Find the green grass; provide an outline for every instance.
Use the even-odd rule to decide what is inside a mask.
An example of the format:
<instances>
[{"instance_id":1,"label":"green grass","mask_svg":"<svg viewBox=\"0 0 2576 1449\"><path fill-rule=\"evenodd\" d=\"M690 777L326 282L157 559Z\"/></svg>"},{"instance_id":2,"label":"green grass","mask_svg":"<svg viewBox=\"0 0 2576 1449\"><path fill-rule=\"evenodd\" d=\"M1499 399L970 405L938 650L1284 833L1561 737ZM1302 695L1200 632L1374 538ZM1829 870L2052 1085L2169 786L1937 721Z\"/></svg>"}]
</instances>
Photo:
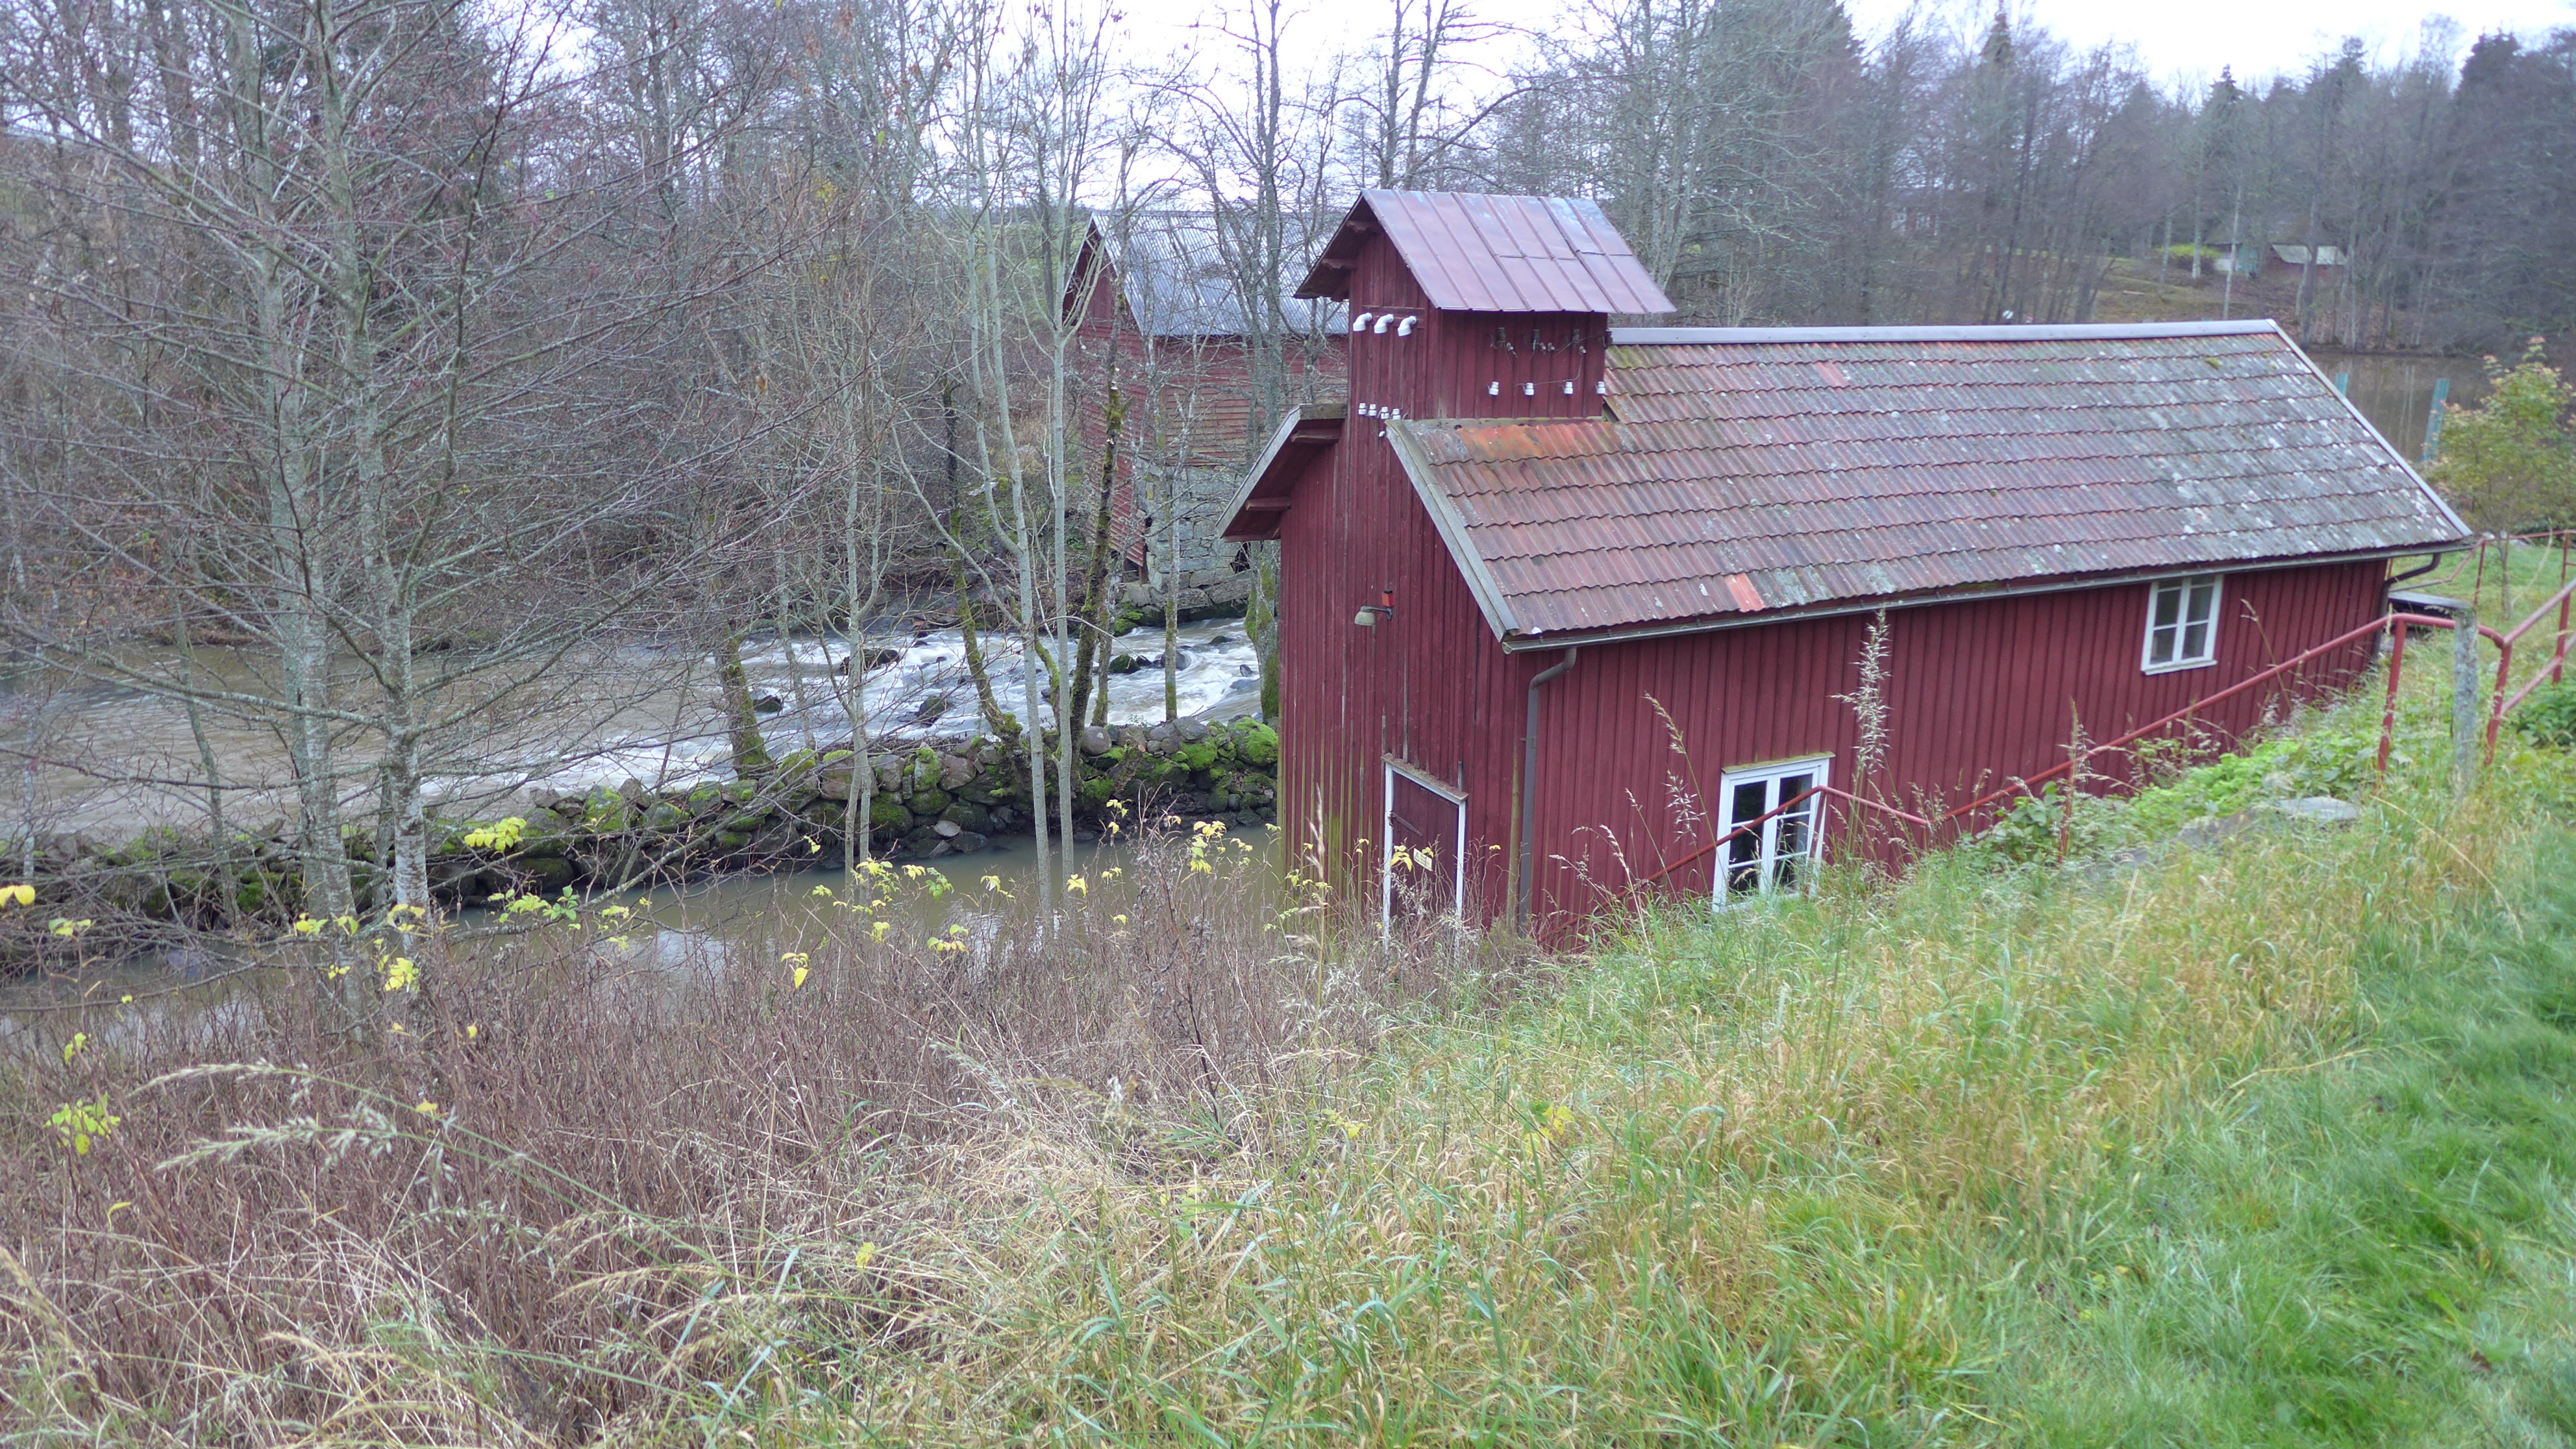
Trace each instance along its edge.
<instances>
[{"instance_id":1,"label":"green grass","mask_svg":"<svg viewBox=\"0 0 2576 1449\"><path fill-rule=\"evenodd\" d=\"M963 1191L953 1220L890 1249L932 1284L912 1349L873 1353L863 1388L830 1409L766 1416L766 1431L820 1442L2042 1444L2576 1443L2576 928L2576 847L2564 831L2565 758L2522 750L2487 796L2453 814L2409 788L2345 829L2244 840L2120 873L2001 870L1971 854L1934 859L1904 882L1729 917L1645 921L1546 997L1505 1013L1421 1025L1315 1101L1248 1103L1234 1159L1137 1148Z\"/></svg>"},{"instance_id":2,"label":"green grass","mask_svg":"<svg viewBox=\"0 0 2576 1449\"><path fill-rule=\"evenodd\" d=\"M2576 1042L2576 842L2553 832L2494 914L2434 948L2374 932L2357 957L2357 988L2376 1025L2349 1049L2305 1070L2288 1067L2203 1103L2128 1177L2109 1176L2084 1198L2080 1216L2094 1227L2075 1248L2064 1313L2020 1305L2031 1348L2002 1388L2036 1441L2069 1444L2566 1443L2576 1432Z\"/></svg>"}]
</instances>

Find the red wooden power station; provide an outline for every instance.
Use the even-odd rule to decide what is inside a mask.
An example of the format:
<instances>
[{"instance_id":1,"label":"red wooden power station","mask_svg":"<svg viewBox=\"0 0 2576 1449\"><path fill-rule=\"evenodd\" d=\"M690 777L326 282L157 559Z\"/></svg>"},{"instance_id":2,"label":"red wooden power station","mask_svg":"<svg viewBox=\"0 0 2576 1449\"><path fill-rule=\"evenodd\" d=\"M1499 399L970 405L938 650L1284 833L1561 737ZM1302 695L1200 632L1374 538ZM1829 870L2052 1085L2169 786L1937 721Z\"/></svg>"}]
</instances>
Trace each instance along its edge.
<instances>
[{"instance_id":1,"label":"red wooden power station","mask_svg":"<svg viewBox=\"0 0 2576 1449\"><path fill-rule=\"evenodd\" d=\"M2195 703L2369 622L2385 609L2390 559L2459 547L2464 524L2272 322L1766 329L1613 327L1611 318L1665 315L1671 306L1597 207L1581 200L1364 191L1298 293L1348 304L1348 401L1305 408L1283 421L1232 503L1226 537L1281 542L1281 827L1345 881L1380 889L1400 848L1403 906L1517 917L1544 933L1651 878L1718 901L1797 887L1812 861L1863 838L1845 790L1928 816L2064 762L2078 734L2102 741ZM2194 722L2222 739L2258 725L2284 694L2346 684L2368 663L2366 638L2268 686L2216 702ZM1882 617L1877 667L1863 662Z\"/></svg>"}]
</instances>

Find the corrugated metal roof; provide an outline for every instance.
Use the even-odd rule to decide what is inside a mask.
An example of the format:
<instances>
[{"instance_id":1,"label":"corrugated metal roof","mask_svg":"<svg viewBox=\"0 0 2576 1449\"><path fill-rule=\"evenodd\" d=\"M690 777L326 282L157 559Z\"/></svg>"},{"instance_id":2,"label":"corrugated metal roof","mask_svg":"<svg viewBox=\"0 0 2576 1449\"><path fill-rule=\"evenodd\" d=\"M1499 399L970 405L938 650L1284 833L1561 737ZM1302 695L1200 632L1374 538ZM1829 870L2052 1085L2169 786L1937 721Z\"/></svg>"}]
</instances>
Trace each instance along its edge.
<instances>
[{"instance_id":1,"label":"corrugated metal roof","mask_svg":"<svg viewBox=\"0 0 2576 1449\"><path fill-rule=\"evenodd\" d=\"M1626 629L2050 580L2412 550L2457 542L2465 527L2275 326L2246 328L2121 329L2114 337L2031 337L2011 328L1918 341L1830 330L1687 334L1697 340L1645 345L1614 339L1607 380L1612 417L1548 422L1403 420L1389 433L1498 632L1528 636Z\"/></svg>"},{"instance_id":2,"label":"corrugated metal roof","mask_svg":"<svg viewBox=\"0 0 2576 1449\"><path fill-rule=\"evenodd\" d=\"M1234 337L1249 333L1237 272L1218 218L1208 212L1160 211L1135 214L1114 223L1114 271L1129 317L1140 332L1155 338ZM1335 326L1343 309L1333 302L1291 297L1283 301L1284 321L1289 328L1302 331ZM1084 252L1090 257L1105 242L1101 222L1096 220Z\"/></svg>"},{"instance_id":3,"label":"corrugated metal roof","mask_svg":"<svg viewBox=\"0 0 2576 1449\"><path fill-rule=\"evenodd\" d=\"M1597 313L1647 315L1671 312L1672 305L1595 202L1583 199L1365 190L1296 295L1347 299L1352 265L1369 235L1383 229L1435 308L1452 311Z\"/></svg>"}]
</instances>

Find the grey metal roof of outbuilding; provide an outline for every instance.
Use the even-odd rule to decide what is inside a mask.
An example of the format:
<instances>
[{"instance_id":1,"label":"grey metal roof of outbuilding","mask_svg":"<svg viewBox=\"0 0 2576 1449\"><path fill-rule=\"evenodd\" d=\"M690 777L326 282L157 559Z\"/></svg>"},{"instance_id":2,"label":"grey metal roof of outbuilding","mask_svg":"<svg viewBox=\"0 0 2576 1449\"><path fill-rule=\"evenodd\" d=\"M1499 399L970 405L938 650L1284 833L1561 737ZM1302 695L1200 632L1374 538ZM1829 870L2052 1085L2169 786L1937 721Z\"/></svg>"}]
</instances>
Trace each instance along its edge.
<instances>
[{"instance_id":1,"label":"grey metal roof of outbuilding","mask_svg":"<svg viewBox=\"0 0 2576 1449\"><path fill-rule=\"evenodd\" d=\"M1159 338L1245 336L1249 331L1240 287L1218 218L1208 212L1156 211L1130 216L1116 227L1113 263L1131 321L1143 334ZM1334 302L1291 297L1284 300L1285 323L1292 329L1303 331L1331 325L1341 310Z\"/></svg>"},{"instance_id":2,"label":"grey metal roof of outbuilding","mask_svg":"<svg viewBox=\"0 0 2576 1449\"><path fill-rule=\"evenodd\" d=\"M2172 571L2420 551L2459 544L2466 527L2274 324L2260 322L2133 327L1614 329L1608 367L1609 418L1540 421L1400 420L1387 431L1498 635L1514 640L1721 626L1746 617Z\"/></svg>"},{"instance_id":3,"label":"grey metal roof of outbuilding","mask_svg":"<svg viewBox=\"0 0 2576 1449\"><path fill-rule=\"evenodd\" d=\"M1371 190L1365 190L1296 293L1299 297L1348 298L1352 268L1368 236L1382 228L1435 308L1454 311L1583 313L1661 315L1674 308L1596 203L1587 199Z\"/></svg>"}]
</instances>

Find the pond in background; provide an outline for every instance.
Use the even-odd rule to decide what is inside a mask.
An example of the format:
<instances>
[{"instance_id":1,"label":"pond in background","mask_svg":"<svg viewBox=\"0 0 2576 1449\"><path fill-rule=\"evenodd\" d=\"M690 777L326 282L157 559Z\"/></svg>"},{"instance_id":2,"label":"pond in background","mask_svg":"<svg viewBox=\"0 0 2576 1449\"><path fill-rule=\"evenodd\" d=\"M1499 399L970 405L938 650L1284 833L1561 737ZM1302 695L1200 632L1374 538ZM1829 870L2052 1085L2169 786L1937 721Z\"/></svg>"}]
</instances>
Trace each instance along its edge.
<instances>
[{"instance_id":1,"label":"pond in background","mask_svg":"<svg viewBox=\"0 0 2576 1449\"><path fill-rule=\"evenodd\" d=\"M2347 394L2357 409L2411 462L2422 458L2434 392L2442 379L2450 382L2445 409L2478 403L2488 390L2483 363L2479 358L2422 354L2350 353L2326 347L2308 348L2308 355L2327 376L2348 375Z\"/></svg>"}]
</instances>

